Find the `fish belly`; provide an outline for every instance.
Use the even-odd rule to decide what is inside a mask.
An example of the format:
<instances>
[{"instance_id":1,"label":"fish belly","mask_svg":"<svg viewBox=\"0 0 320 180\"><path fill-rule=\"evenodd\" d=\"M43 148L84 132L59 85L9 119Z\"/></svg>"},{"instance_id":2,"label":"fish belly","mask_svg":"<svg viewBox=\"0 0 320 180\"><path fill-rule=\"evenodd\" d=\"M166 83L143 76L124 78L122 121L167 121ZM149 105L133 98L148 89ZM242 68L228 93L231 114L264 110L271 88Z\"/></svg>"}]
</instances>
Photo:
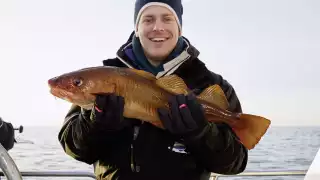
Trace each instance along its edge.
<instances>
[{"instance_id":1,"label":"fish belly","mask_svg":"<svg viewBox=\"0 0 320 180\"><path fill-rule=\"evenodd\" d=\"M159 118L156 109L152 105L144 103L140 101L129 101L125 103L124 112L124 116L130 118L141 119L139 120L150 122L150 123L154 122L159 121Z\"/></svg>"},{"instance_id":2,"label":"fish belly","mask_svg":"<svg viewBox=\"0 0 320 180\"><path fill-rule=\"evenodd\" d=\"M125 99L124 116L128 118L132 118L139 119L143 121L148 122L157 126L159 127L163 126L160 124L160 122L157 110L159 108L165 107L167 106L168 94L160 89L156 88L153 88L153 86L141 85L135 85L130 88L125 92L131 92L129 93L125 93Z\"/></svg>"}]
</instances>

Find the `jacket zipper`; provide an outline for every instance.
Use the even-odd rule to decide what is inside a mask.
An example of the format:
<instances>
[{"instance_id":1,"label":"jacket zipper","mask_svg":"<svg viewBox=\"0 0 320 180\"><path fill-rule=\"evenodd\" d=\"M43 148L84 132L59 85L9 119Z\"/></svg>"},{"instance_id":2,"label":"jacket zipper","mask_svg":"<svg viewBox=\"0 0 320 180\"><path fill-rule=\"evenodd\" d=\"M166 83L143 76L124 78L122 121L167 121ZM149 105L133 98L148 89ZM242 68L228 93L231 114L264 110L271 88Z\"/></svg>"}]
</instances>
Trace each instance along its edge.
<instances>
[{"instance_id":1,"label":"jacket zipper","mask_svg":"<svg viewBox=\"0 0 320 180\"><path fill-rule=\"evenodd\" d=\"M140 172L140 166L136 164L135 160L134 151L134 143L139 133L140 127L138 126L134 126L133 141L131 144L130 150L131 158L131 168L132 172Z\"/></svg>"}]
</instances>

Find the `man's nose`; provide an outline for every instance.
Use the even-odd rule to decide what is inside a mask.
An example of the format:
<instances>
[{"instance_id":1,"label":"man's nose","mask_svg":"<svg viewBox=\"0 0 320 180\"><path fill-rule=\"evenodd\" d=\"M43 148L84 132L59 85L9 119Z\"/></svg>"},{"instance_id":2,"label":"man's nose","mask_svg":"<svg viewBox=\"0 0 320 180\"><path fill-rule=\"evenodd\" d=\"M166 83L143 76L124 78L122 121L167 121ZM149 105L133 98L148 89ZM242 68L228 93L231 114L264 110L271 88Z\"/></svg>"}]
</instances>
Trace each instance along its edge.
<instances>
[{"instance_id":1,"label":"man's nose","mask_svg":"<svg viewBox=\"0 0 320 180\"><path fill-rule=\"evenodd\" d=\"M157 20L157 22L156 20L153 28L153 31L163 31L164 30L163 23L159 20Z\"/></svg>"}]
</instances>

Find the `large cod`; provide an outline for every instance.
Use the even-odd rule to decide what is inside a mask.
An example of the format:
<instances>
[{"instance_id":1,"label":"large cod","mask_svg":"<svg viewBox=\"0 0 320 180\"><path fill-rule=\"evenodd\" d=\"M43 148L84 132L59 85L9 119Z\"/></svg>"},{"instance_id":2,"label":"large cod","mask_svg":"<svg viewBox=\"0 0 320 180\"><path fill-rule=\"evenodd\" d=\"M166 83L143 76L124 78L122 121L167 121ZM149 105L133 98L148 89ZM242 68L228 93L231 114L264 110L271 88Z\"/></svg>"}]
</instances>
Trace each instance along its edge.
<instances>
[{"instance_id":1,"label":"large cod","mask_svg":"<svg viewBox=\"0 0 320 180\"><path fill-rule=\"evenodd\" d=\"M123 97L125 102L124 109L124 117L139 119L150 123L160 128L164 128L160 120L157 112L157 108L169 108L168 101L170 97L179 94L183 94L187 95L190 91L182 79L175 75L169 75L158 79L152 74L145 71L127 68L112 67L106 66L99 66L81 69L63 74L48 80L51 94L57 97L87 109L92 108L97 94L114 93ZM234 113L227 110L229 105L224 93L220 86L216 85L211 85L202 92L197 98L198 102L202 105L206 117L209 122L221 122L229 125L245 147L250 150L254 148L261 138L266 132L270 125L270 120L259 116L241 113Z\"/></svg>"}]
</instances>

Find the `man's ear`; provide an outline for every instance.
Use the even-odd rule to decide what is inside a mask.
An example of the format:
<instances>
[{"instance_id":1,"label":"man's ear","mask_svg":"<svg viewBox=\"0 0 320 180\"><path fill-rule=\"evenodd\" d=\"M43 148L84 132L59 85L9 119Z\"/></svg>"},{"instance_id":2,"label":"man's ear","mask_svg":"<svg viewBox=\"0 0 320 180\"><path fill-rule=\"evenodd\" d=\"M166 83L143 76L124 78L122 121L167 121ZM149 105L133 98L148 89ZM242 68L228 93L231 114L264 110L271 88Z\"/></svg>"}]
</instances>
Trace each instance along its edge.
<instances>
[{"instance_id":1,"label":"man's ear","mask_svg":"<svg viewBox=\"0 0 320 180\"><path fill-rule=\"evenodd\" d=\"M139 34L137 29L135 32L135 36L138 37L139 37Z\"/></svg>"}]
</instances>

